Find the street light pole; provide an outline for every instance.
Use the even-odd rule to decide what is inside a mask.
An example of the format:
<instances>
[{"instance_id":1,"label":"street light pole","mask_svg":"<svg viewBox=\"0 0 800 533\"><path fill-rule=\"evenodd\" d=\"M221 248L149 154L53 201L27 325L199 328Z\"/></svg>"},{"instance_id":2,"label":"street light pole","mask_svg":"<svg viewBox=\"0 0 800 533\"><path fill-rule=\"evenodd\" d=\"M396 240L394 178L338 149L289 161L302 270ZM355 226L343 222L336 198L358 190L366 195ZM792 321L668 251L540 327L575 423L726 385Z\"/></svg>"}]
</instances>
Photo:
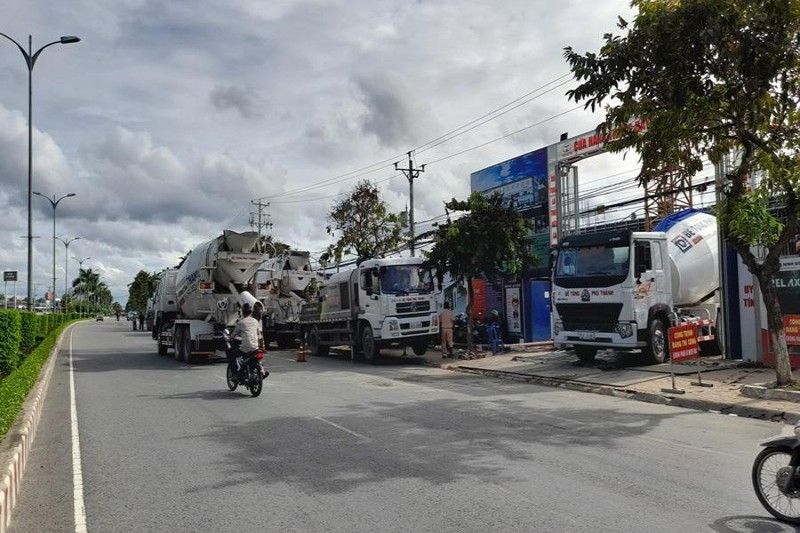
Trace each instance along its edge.
<instances>
[{"instance_id":1,"label":"street light pole","mask_svg":"<svg viewBox=\"0 0 800 533\"><path fill-rule=\"evenodd\" d=\"M16 40L1 32L0 36L4 37L16 45L24 57L29 72L28 81L28 182L27 207L28 209L27 254L27 288L28 310L32 310L32 265L33 261L32 242L33 237L32 232L32 115L32 72L36 61L43 50L48 47L57 44L67 44L79 42L80 38L73 36L62 36L58 41L54 41L43 46L34 53L32 53L32 37L30 34L27 52Z\"/></svg>"},{"instance_id":2,"label":"street light pole","mask_svg":"<svg viewBox=\"0 0 800 533\"><path fill-rule=\"evenodd\" d=\"M62 298L66 297L68 290L68 283L69 279L68 272L68 248L70 243L76 240L80 240L80 237L75 237L71 239L66 240L59 237L55 237L65 245L65 289Z\"/></svg>"},{"instance_id":3,"label":"street light pole","mask_svg":"<svg viewBox=\"0 0 800 533\"><path fill-rule=\"evenodd\" d=\"M52 199L38 192L34 191L33 194L44 198L51 203L53 210L53 278L52 291L53 301L52 303L53 313L56 313L56 297L55 299L56 291L55 285L56 279L56 265L55 267L56 259L56 209L61 200L67 198L76 196L76 193L70 193L61 197L56 200L56 196L54 194Z\"/></svg>"}]
</instances>

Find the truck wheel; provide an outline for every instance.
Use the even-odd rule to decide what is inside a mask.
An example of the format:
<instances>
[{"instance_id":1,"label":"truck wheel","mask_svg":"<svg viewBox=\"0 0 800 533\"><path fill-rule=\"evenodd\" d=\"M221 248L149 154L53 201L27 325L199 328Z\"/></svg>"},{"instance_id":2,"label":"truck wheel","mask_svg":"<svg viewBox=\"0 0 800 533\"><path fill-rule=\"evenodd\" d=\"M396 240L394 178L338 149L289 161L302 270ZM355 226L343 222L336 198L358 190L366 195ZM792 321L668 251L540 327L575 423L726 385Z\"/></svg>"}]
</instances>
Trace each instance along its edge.
<instances>
[{"instance_id":1,"label":"truck wheel","mask_svg":"<svg viewBox=\"0 0 800 533\"><path fill-rule=\"evenodd\" d=\"M168 347L160 343L160 340L157 348L158 350L158 355L162 356L167 355Z\"/></svg>"},{"instance_id":2,"label":"truck wheel","mask_svg":"<svg viewBox=\"0 0 800 533\"><path fill-rule=\"evenodd\" d=\"M667 339L667 332L665 324L661 318L654 318L650 324L648 330L649 334L648 343L643 352L646 361L651 364L660 364L665 362L668 356Z\"/></svg>"},{"instance_id":3,"label":"truck wheel","mask_svg":"<svg viewBox=\"0 0 800 533\"><path fill-rule=\"evenodd\" d=\"M194 362L194 359L191 351L192 345L188 327L186 327L182 336L184 361L185 363L190 364Z\"/></svg>"},{"instance_id":4,"label":"truck wheel","mask_svg":"<svg viewBox=\"0 0 800 533\"><path fill-rule=\"evenodd\" d=\"M585 364L589 364L594 362L598 349L597 347L587 346L574 346L573 349L580 362Z\"/></svg>"},{"instance_id":5,"label":"truck wheel","mask_svg":"<svg viewBox=\"0 0 800 533\"><path fill-rule=\"evenodd\" d=\"M427 346L428 343L424 341L420 341L412 345L413 352L418 356L422 356L427 352L428 344Z\"/></svg>"},{"instance_id":6,"label":"truck wheel","mask_svg":"<svg viewBox=\"0 0 800 533\"><path fill-rule=\"evenodd\" d=\"M379 354L379 350L375 342L375 341L372 329L369 325L365 325L362 330L361 339L361 344L365 359L370 363L374 364L378 362Z\"/></svg>"},{"instance_id":7,"label":"truck wheel","mask_svg":"<svg viewBox=\"0 0 800 533\"><path fill-rule=\"evenodd\" d=\"M174 329L173 339L174 349L174 357L176 361L182 362L184 361L183 344L183 332L184 328L181 326L176 326Z\"/></svg>"},{"instance_id":8,"label":"truck wheel","mask_svg":"<svg viewBox=\"0 0 800 533\"><path fill-rule=\"evenodd\" d=\"M328 356L330 346L321 344L321 337L319 333L318 329L315 325L311 330L308 335L308 344L310 352L312 356Z\"/></svg>"}]
</instances>

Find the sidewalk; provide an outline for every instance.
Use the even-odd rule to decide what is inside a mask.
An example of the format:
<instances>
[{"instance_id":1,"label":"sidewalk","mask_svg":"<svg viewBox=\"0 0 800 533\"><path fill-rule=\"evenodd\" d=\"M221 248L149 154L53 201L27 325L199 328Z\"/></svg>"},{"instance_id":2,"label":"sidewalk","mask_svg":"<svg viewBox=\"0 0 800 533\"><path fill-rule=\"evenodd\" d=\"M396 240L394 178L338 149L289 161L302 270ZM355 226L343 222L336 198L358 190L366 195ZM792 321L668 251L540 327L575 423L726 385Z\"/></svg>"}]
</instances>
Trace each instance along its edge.
<instances>
[{"instance_id":1,"label":"sidewalk","mask_svg":"<svg viewBox=\"0 0 800 533\"><path fill-rule=\"evenodd\" d=\"M775 381L774 369L762 368L748 362L725 360L718 357L674 365L674 386L670 372L670 364L639 366L633 354L599 353L595 365L581 365L570 352L556 350L548 343L521 345L510 345L511 350L497 355L481 352L485 357L471 360L443 359L438 349L429 351L424 358L428 364L457 371L470 372L544 385L629 398L635 400L795 424L800 423L800 393L772 390L762 385ZM664 391L664 389L679 391L684 393ZM698 386L697 382L712 386ZM457 355L464 350L455 350ZM698 381L698 369L701 373Z\"/></svg>"}]
</instances>

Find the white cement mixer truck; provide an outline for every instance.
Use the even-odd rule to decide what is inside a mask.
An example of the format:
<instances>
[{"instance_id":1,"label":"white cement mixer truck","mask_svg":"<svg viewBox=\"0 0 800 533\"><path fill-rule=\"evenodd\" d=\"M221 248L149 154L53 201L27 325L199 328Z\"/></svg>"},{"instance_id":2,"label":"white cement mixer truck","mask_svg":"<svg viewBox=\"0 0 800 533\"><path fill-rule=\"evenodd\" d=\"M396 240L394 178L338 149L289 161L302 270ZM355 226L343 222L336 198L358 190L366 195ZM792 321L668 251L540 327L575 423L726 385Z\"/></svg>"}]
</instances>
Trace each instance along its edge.
<instances>
[{"instance_id":1,"label":"white cement mixer truck","mask_svg":"<svg viewBox=\"0 0 800 533\"><path fill-rule=\"evenodd\" d=\"M300 321L311 354L317 356L327 355L331 346L345 345L363 353L366 360L371 363L378 362L381 348L396 347L411 347L416 355L424 355L430 342L438 338L439 327L433 280L430 270L423 265L423 258L367 259L355 268L334 274L324 283L317 299L310 299L302 308Z\"/></svg>"},{"instance_id":2,"label":"white cement mixer truck","mask_svg":"<svg viewBox=\"0 0 800 533\"><path fill-rule=\"evenodd\" d=\"M252 304L254 317L260 317L263 305L251 292L255 275L262 263L268 256L260 250L261 239L256 232L238 233L226 229L221 236L201 244L192 250L174 274L174 286L176 301L174 320L164 320L160 325L158 336L159 353L164 353L166 349L173 348L176 360L190 362L198 355L213 355L222 346L222 331L227 327L232 327L240 316L240 305L246 302Z\"/></svg>"},{"instance_id":3,"label":"white cement mixer truck","mask_svg":"<svg viewBox=\"0 0 800 533\"><path fill-rule=\"evenodd\" d=\"M290 250L276 255L264 261L256 275L256 297L263 305L262 325L265 343L275 342L279 348L293 348L299 346L301 339L299 320L302 305L310 298L316 295L324 279L324 274L311 266L310 252Z\"/></svg>"},{"instance_id":4,"label":"white cement mixer truck","mask_svg":"<svg viewBox=\"0 0 800 533\"><path fill-rule=\"evenodd\" d=\"M582 362L592 361L599 349L642 350L644 362L656 364L665 361L669 356L667 328L681 324L696 325L701 352L711 353L719 351L717 331L721 317L719 287L719 257L716 219L712 215L696 210L686 210L669 216L660 222L652 232L633 232L626 230L578 234L565 237L560 242L552 283L553 321L553 338L558 347L571 347Z\"/></svg>"}]
</instances>

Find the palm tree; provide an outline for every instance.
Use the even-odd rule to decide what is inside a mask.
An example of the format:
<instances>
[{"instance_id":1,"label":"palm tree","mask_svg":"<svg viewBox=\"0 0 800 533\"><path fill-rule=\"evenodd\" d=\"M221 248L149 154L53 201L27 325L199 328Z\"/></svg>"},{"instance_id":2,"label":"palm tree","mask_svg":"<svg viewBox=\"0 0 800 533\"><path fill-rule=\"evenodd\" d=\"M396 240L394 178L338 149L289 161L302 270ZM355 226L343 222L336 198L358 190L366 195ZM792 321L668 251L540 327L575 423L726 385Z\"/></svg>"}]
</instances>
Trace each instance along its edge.
<instances>
[{"instance_id":1,"label":"palm tree","mask_svg":"<svg viewBox=\"0 0 800 533\"><path fill-rule=\"evenodd\" d=\"M81 309L85 309L88 302L92 311L96 311L98 306L102 308L111 305L113 298L108 287L104 282L100 280L100 274L89 269L80 268L78 277L74 279L72 284L76 302L80 302Z\"/></svg>"}]
</instances>

